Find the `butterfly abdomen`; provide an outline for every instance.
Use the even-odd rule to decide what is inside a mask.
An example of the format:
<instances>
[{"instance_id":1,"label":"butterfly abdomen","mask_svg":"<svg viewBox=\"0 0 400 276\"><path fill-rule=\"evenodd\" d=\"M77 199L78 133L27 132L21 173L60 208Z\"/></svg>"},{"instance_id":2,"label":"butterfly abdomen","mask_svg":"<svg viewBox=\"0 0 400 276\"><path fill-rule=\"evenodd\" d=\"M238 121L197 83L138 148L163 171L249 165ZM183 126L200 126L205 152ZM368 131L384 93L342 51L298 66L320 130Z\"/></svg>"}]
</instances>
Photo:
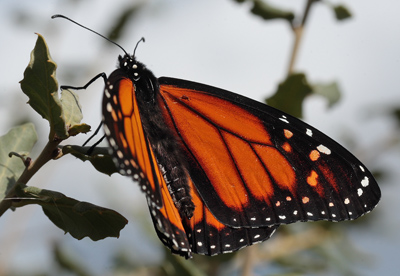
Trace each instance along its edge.
<instances>
[{"instance_id":1,"label":"butterfly abdomen","mask_svg":"<svg viewBox=\"0 0 400 276\"><path fill-rule=\"evenodd\" d=\"M143 114L142 119L144 131L148 136L149 141L151 145L170 193L179 212L186 217L191 218L193 213L194 207L190 193L190 189L188 185L187 163L182 152L181 151L177 139L166 125L162 116L161 115L160 107L154 102L145 102L139 105L141 115Z\"/></svg>"}]
</instances>

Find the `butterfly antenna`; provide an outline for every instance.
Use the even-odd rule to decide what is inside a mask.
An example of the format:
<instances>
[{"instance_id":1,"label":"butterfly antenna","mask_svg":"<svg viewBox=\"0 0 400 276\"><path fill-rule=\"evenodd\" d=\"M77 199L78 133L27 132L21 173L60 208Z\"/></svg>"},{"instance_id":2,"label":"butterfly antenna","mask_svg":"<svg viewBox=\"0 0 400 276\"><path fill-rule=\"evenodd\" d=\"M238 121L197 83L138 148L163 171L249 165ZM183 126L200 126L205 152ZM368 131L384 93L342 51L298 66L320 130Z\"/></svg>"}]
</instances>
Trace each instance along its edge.
<instances>
[{"instance_id":1,"label":"butterfly antenna","mask_svg":"<svg viewBox=\"0 0 400 276\"><path fill-rule=\"evenodd\" d=\"M117 46L127 55L129 56L129 55L124 49L124 48L115 42L109 39L103 35L81 24L65 16L60 14L58 14L51 16L52 19L59 18L63 18L70 21L71 22L81 27L94 33L108 41ZM144 41L144 38L142 38L139 42L142 40ZM136 44L135 51L137 46Z\"/></svg>"},{"instance_id":2,"label":"butterfly antenna","mask_svg":"<svg viewBox=\"0 0 400 276\"><path fill-rule=\"evenodd\" d=\"M133 53L133 57L135 57L135 53L138 46L140 42L143 42L141 41L145 42L145 38L143 36L137 43L134 49Z\"/></svg>"}]
</instances>

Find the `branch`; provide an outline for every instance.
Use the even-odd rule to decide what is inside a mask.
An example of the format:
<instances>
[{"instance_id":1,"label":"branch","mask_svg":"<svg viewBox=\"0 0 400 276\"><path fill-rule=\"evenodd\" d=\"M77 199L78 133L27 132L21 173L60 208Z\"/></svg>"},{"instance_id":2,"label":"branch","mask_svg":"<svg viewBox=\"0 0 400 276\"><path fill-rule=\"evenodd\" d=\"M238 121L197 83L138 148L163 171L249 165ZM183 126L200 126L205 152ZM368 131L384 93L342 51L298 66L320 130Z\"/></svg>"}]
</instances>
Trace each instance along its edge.
<instances>
[{"instance_id":1,"label":"branch","mask_svg":"<svg viewBox=\"0 0 400 276\"><path fill-rule=\"evenodd\" d=\"M295 61L296 61L299 47L302 37L304 28L309 14L310 9L313 3L314 3L319 0L307 0L307 2L302 20L300 24L296 26L293 23L292 27L294 34L295 38L293 46L287 75L289 76L293 73Z\"/></svg>"},{"instance_id":2,"label":"branch","mask_svg":"<svg viewBox=\"0 0 400 276\"><path fill-rule=\"evenodd\" d=\"M13 198L17 196L16 191L17 187L21 186L26 185L35 173L44 165L49 161L57 157L58 153L58 146L62 140L57 138L56 140L48 142L41 153L35 161L30 163L31 164L25 163L28 165L17 181L13 185L5 197L0 203L0 217L13 205Z\"/></svg>"}]
</instances>

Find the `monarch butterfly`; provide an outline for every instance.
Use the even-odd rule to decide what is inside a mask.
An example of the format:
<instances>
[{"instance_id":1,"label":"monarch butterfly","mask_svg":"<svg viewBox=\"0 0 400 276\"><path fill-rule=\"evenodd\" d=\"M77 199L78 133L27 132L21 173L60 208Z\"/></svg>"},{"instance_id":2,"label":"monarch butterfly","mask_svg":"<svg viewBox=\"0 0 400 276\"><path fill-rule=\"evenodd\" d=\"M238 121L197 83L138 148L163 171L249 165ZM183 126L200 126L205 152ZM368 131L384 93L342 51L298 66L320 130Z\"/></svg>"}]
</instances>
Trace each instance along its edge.
<instances>
[{"instance_id":1,"label":"monarch butterfly","mask_svg":"<svg viewBox=\"0 0 400 276\"><path fill-rule=\"evenodd\" d=\"M381 195L380 190L373 176L361 162L343 147L313 127L291 116L269 106L234 93L203 84L167 77L156 78L144 64L136 60L135 49L133 55L128 54L121 46L111 41L124 51L125 56L119 56L119 67L107 78L104 73L99 74L83 87L62 86L62 88L86 89L92 82L101 77L106 81L102 106L102 122L114 161L120 173L131 177L138 182L147 199L149 209L157 233L162 242L174 253L191 259L193 253L212 255L230 252L269 239L279 225L302 221L328 220L332 221L353 220L370 211L377 205ZM87 28L62 15L55 15L51 18L61 17Z\"/></svg>"}]
</instances>

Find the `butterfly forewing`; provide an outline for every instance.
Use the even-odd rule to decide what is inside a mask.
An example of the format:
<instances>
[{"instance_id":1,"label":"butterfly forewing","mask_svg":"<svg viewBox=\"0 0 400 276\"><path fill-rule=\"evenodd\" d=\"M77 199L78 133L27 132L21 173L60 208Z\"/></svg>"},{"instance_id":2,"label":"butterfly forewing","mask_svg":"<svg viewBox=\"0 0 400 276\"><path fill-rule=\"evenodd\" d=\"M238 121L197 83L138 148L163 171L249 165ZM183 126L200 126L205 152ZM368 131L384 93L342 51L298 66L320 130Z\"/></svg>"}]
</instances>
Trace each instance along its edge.
<instances>
[{"instance_id":1,"label":"butterfly forewing","mask_svg":"<svg viewBox=\"0 0 400 276\"><path fill-rule=\"evenodd\" d=\"M109 76L105 90L103 100L103 123L107 139L111 147L113 158L121 174L132 176L135 181L139 181L141 189L145 192L152 203L161 208L162 204L159 184L156 175L158 169L158 165L151 157L151 153L147 138L143 130L142 121L140 115L133 82L126 75L122 70L118 69Z\"/></svg>"},{"instance_id":2,"label":"butterfly forewing","mask_svg":"<svg viewBox=\"0 0 400 276\"><path fill-rule=\"evenodd\" d=\"M204 85L186 81L168 78L160 78L160 90L165 106L164 114L180 138L190 164L189 171L195 187L205 204L221 223L235 227L259 227L277 224L322 219L336 221L356 218L374 208L380 197L380 190L370 172L350 153L331 139L317 130L295 118L263 104L233 93Z\"/></svg>"}]
</instances>

